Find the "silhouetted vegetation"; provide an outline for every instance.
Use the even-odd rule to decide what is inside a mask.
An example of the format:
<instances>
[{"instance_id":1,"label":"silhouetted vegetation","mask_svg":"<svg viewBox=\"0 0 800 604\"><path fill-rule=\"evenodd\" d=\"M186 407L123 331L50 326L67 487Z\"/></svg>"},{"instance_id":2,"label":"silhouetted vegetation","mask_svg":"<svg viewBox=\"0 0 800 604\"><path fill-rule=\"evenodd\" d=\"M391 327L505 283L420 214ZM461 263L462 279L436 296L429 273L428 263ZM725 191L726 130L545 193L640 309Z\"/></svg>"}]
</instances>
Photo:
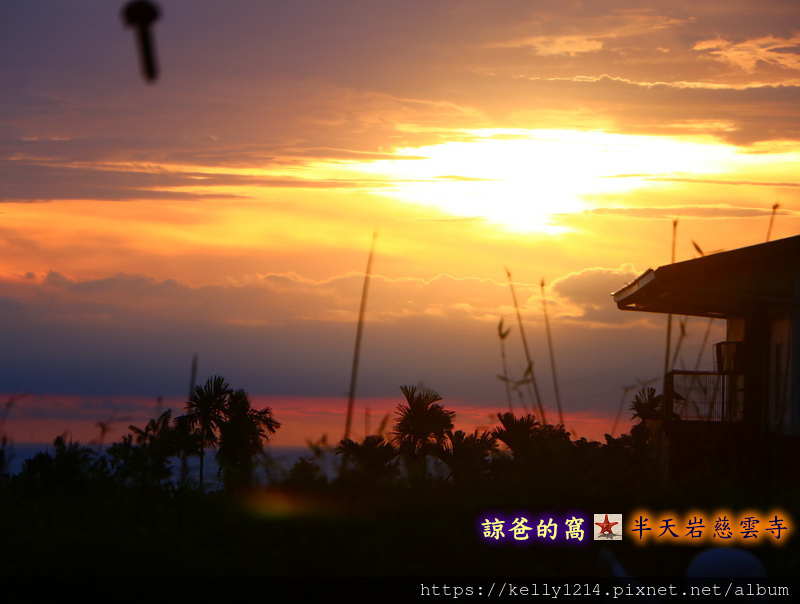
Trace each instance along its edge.
<instances>
[{"instance_id":1,"label":"silhouetted vegetation","mask_svg":"<svg viewBox=\"0 0 800 604\"><path fill-rule=\"evenodd\" d=\"M182 416L174 417L169 409L141 427L131 425L127 434L102 452L58 436L52 453L43 452L26 461L17 475L0 480L0 531L6 543L0 566L4 574L348 575L588 575L605 572L592 547L562 549L533 544L525 548L489 548L476 534L478 518L489 511L606 510L625 513L641 505L659 509L707 505L718 494L718 505L775 505L774 494L731 490L715 493L713 484L671 486L658 474L652 442L640 428L616 438L606 434L604 443L572 438L563 426L544 423L531 414L498 413L495 428L468 433L454 429L455 416L434 390L404 386L390 432L369 435L361 440L345 439L328 448L324 438L285 472L257 481L256 476L268 437L280 427L269 408L255 410L246 391L234 389L218 375L194 389ZM647 567L643 567L642 551L624 543L615 551L633 573L680 574L696 549L654 547L647 551ZM203 483L190 481L186 460L197 456L202 473L204 452L215 449L223 489L204 492ZM764 550L775 574L797 570L791 546L777 554ZM631 404L635 415L646 421L657 402L655 392L641 391ZM333 473L324 468L325 451L339 460Z\"/></svg>"}]
</instances>

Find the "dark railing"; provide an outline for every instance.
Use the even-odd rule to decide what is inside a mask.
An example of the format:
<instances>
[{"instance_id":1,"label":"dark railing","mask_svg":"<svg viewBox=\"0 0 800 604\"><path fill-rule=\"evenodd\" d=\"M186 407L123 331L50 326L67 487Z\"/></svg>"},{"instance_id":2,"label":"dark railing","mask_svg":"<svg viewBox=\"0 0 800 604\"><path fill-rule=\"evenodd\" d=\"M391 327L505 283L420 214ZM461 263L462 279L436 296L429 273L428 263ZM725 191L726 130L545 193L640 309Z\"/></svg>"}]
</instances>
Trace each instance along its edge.
<instances>
[{"instance_id":1,"label":"dark railing","mask_svg":"<svg viewBox=\"0 0 800 604\"><path fill-rule=\"evenodd\" d=\"M681 420L694 421L741 421L742 415L741 393L743 375L739 372L679 371L675 370L667 374L666 387L666 418L673 418L676 414Z\"/></svg>"}]
</instances>

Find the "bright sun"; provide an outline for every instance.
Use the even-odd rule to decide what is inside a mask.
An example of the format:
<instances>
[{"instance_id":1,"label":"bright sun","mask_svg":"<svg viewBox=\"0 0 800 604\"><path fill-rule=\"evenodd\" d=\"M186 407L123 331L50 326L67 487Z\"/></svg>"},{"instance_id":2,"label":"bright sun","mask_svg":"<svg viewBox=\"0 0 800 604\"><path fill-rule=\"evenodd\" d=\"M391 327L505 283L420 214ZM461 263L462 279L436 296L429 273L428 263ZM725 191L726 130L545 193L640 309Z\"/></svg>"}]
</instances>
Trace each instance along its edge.
<instances>
[{"instance_id":1,"label":"bright sun","mask_svg":"<svg viewBox=\"0 0 800 604\"><path fill-rule=\"evenodd\" d=\"M558 215L579 212L596 206L599 199L607 206L615 194L622 194L641 187L664 186L651 180L658 177L717 172L735 156L735 148L709 141L564 130L487 130L459 131L459 141L396 150L397 159L372 161L348 166L353 170L377 177L382 183L377 193L390 195L402 201L431 206L457 217L480 217L514 231L529 232L560 232L566 229L558 224Z\"/></svg>"}]
</instances>

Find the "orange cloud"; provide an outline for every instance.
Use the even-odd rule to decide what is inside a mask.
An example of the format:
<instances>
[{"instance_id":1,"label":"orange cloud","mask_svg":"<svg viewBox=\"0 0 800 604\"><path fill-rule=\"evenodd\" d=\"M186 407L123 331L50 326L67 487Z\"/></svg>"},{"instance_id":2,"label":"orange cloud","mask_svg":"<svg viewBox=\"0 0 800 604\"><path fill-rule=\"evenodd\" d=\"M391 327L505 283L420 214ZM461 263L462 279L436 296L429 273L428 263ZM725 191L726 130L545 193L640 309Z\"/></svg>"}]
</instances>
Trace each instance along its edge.
<instances>
[{"instance_id":1,"label":"orange cloud","mask_svg":"<svg viewBox=\"0 0 800 604\"><path fill-rule=\"evenodd\" d=\"M800 46L800 33L790 38L780 38L773 35L750 39L740 42L733 42L723 38L708 39L697 42L693 48L696 51L706 52L721 61L736 67L748 73L754 73L760 64L781 68L792 71L800 71L800 56L797 51ZM792 78L797 79L797 73Z\"/></svg>"}]
</instances>

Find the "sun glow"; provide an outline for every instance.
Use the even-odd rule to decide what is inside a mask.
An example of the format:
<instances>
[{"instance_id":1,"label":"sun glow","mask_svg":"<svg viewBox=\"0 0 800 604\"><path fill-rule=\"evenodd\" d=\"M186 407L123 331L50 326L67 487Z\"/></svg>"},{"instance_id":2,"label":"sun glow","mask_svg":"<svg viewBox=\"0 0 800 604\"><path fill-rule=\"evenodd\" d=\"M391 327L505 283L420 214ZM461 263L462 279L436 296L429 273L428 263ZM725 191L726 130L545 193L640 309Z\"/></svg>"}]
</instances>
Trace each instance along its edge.
<instances>
[{"instance_id":1,"label":"sun glow","mask_svg":"<svg viewBox=\"0 0 800 604\"><path fill-rule=\"evenodd\" d=\"M707 140L614 134L602 132L558 130L512 130L488 129L458 132L458 141L397 150L397 159L376 161L358 165L359 172L383 176L386 185L379 191L404 201L433 207L457 217L479 217L514 231L556 233L568 230L558 222L558 215L575 213L601 205L613 204L613 197L644 187L654 188L669 186L657 178L726 172L735 155L735 148Z\"/></svg>"}]
</instances>

